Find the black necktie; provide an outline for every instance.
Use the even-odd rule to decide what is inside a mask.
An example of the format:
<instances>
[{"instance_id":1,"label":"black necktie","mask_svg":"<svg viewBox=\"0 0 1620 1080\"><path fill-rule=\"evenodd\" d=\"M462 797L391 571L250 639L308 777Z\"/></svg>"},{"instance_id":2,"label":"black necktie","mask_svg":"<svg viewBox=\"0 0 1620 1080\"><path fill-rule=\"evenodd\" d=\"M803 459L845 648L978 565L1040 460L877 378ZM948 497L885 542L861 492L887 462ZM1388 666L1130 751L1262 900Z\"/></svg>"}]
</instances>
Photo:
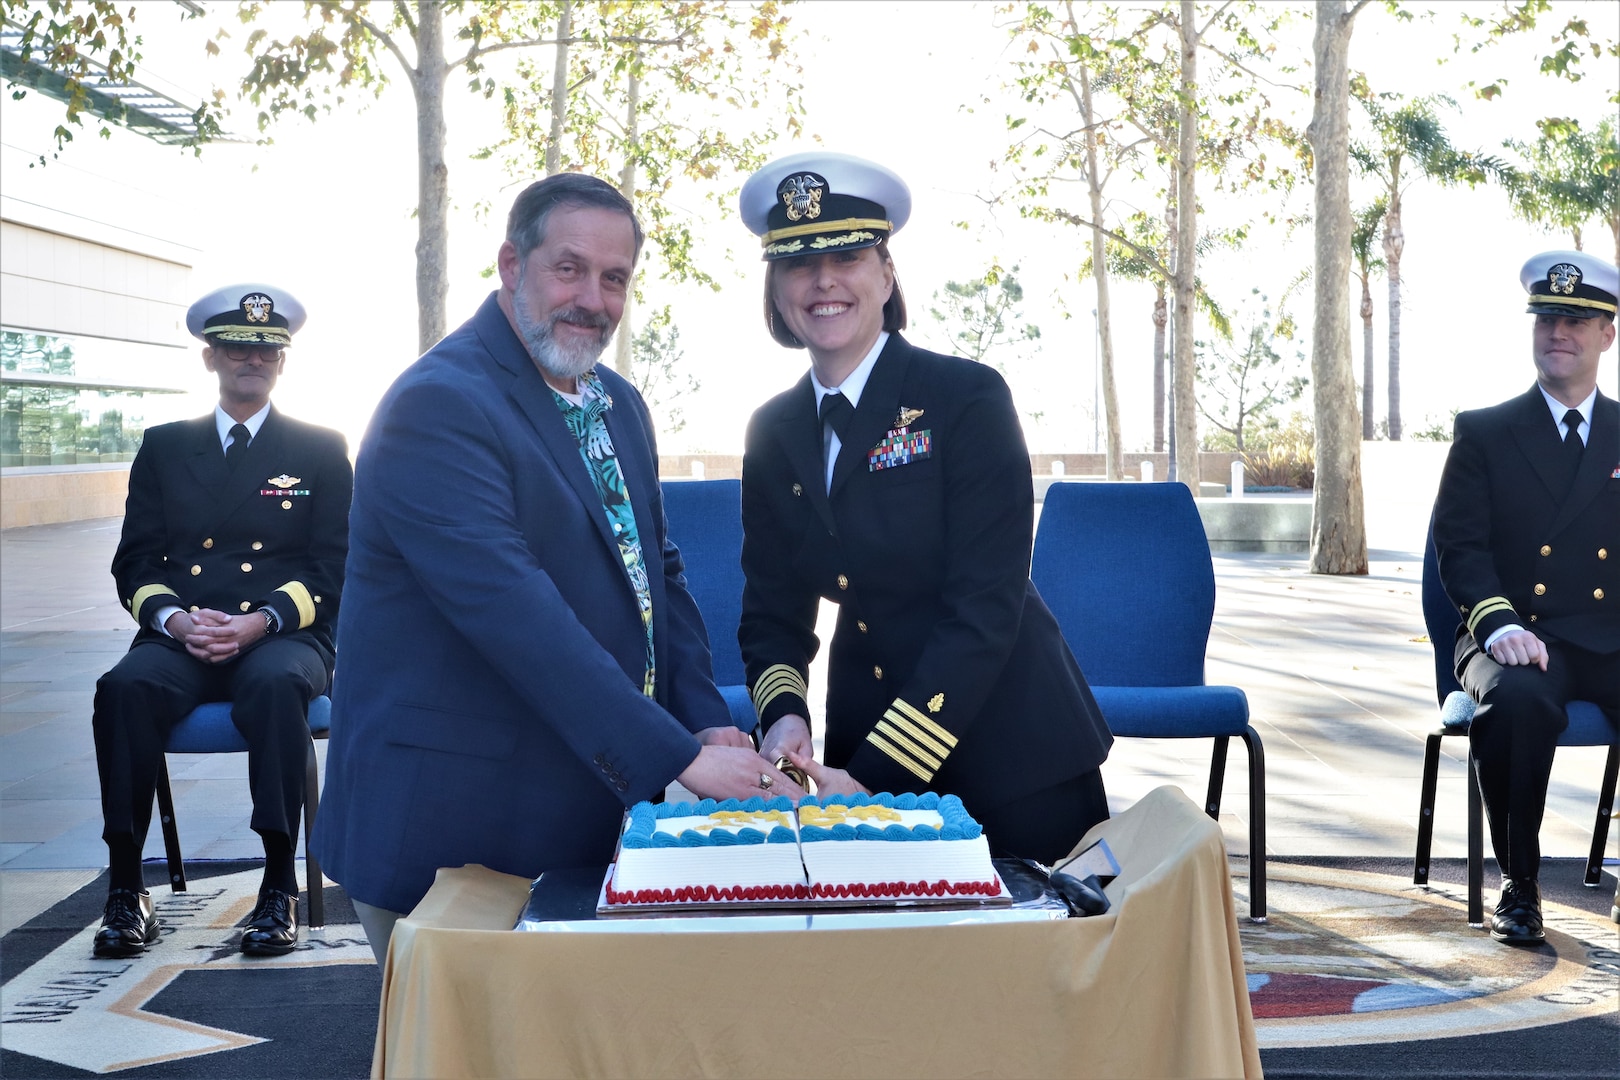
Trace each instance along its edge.
<instances>
[{"instance_id":1,"label":"black necktie","mask_svg":"<svg viewBox=\"0 0 1620 1080\"><path fill-rule=\"evenodd\" d=\"M251 436L245 425L236 423L230 430L229 434L231 441L225 452L227 467L233 473L246 453Z\"/></svg>"},{"instance_id":2,"label":"black necktie","mask_svg":"<svg viewBox=\"0 0 1620 1080\"><path fill-rule=\"evenodd\" d=\"M819 405L819 415L823 428L824 464L830 455L832 435L836 434L842 442L855 410L850 401L839 392L834 391L824 395Z\"/></svg>"},{"instance_id":3,"label":"black necktie","mask_svg":"<svg viewBox=\"0 0 1620 1080\"><path fill-rule=\"evenodd\" d=\"M1581 412L1576 409L1568 409L1563 420L1566 431L1563 441L1565 456L1572 472L1578 467L1584 448L1578 429L1583 420Z\"/></svg>"}]
</instances>

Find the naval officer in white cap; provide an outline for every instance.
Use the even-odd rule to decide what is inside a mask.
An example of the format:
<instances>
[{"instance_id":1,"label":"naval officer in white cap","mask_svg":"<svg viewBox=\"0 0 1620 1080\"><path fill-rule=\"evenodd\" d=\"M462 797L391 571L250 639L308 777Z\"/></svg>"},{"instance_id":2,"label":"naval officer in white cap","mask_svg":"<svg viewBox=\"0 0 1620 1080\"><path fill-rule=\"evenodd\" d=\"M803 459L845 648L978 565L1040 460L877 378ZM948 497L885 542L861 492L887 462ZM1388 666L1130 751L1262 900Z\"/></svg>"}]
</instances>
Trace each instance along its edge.
<instances>
[{"instance_id":1,"label":"naval officer in white cap","mask_svg":"<svg viewBox=\"0 0 1620 1080\"><path fill-rule=\"evenodd\" d=\"M1491 923L1492 938L1509 944L1534 945L1545 939L1538 884L1540 828L1554 751L1570 700L1590 700L1610 710L1620 709L1620 405L1596 387L1600 356L1613 345L1619 280L1615 266L1582 251L1550 251L1527 260L1520 274L1534 319L1531 345L1538 382L1524 394L1493 407L1460 413L1434 507L1434 535L1442 584L1461 617L1455 656L1457 679L1478 704L1469 734L1494 850L1504 879Z\"/></svg>"},{"instance_id":2,"label":"naval officer in white cap","mask_svg":"<svg viewBox=\"0 0 1620 1080\"><path fill-rule=\"evenodd\" d=\"M233 722L248 744L253 829L262 837L266 862L260 895L240 942L244 953L276 955L296 947L298 891L294 855L304 788L308 702L328 689L334 664L334 632L347 550L352 471L342 434L284 417L270 402L294 335L306 320L303 306L285 290L265 284L239 284L216 290L190 306L187 327L203 344L203 366L218 379L219 405L206 417L149 428L131 469L122 535L111 567L120 598L139 628L129 651L97 684L93 720L109 865L109 896L93 952L100 957L134 957L158 941L160 926L142 876L141 853L152 813L156 779L169 729L201 702L231 701Z\"/></svg>"},{"instance_id":3,"label":"naval officer in white cap","mask_svg":"<svg viewBox=\"0 0 1620 1080\"><path fill-rule=\"evenodd\" d=\"M765 729L762 752L768 761L784 756L814 779L819 793L934 791L957 794L981 822L995 852L1055 862L1109 812L1099 769L1113 738L1055 621L1028 579L1034 506L1030 462L1008 386L993 368L916 348L902 338L907 313L888 243L910 215L910 191L896 174L873 161L812 151L774 161L750 177L740 193L743 221L760 239L766 264L764 310L769 333L781 346L807 349L810 369L795 386L761 406L749 424L743 470L745 592L739 636L751 691ZM825 755L814 760L807 686L818 604L823 597L840 605L828 670Z\"/></svg>"}]
</instances>

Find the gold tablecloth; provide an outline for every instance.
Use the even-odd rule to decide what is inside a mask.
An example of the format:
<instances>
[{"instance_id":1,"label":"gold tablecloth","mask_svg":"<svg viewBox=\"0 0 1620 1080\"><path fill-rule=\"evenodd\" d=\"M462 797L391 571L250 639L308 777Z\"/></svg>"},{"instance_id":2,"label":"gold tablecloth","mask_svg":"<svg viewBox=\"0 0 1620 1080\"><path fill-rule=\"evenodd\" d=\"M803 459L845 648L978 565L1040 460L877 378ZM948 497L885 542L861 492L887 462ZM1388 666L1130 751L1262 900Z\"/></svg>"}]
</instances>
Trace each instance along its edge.
<instances>
[{"instance_id":1,"label":"gold tablecloth","mask_svg":"<svg viewBox=\"0 0 1620 1080\"><path fill-rule=\"evenodd\" d=\"M395 927L385 967L373 1077L1135 1077L1261 1076L1226 858L1219 828L1176 788L1163 787L1089 834L1083 844L1105 836L1123 871L1107 889L1113 909L1103 916L1047 922L790 932L616 933L519 933L511 930L528 899L529 881L476 866L442 870L421 904Z\"/></svg>"}]
</instances>

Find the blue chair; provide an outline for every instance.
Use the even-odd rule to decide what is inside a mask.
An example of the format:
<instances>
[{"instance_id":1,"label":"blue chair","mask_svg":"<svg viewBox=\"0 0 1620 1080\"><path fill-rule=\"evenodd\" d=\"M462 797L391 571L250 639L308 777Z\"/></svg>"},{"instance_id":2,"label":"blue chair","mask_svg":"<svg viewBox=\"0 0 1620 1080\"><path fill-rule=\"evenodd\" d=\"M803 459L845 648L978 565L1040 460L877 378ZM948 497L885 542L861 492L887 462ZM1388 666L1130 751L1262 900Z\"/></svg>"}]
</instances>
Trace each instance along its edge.
<instances>
[{"instance_id":1,"label":"blue chair","mask_svg":"<svg viewBox=\"0 0 1620 1080\"><path fill-rule=\"evenodd\" d=\"M310 845L319 799L319 780L314 738L326 739L330 726L331 702L328 696L318 696L309 703L308 722L311 736L307 751L303 815L305 835L307 888L309 901L306 923L311 930L324 926L324 897L322 873ZM200 704L171 730L165 748L165 753L210 754L247 752L249 747L231 721L229 701ZM172 892L186 892L187 888L166 759L160 762L157 786L157 799Z\"/></svg>"},{"instance_id":2,"label":"blue chair","mask_svg":"<svg viewBox=\"0 0 1620 1080\"><path fill-rule=\"evenodd\" d=\"M1455 635L1461 618L1441 585L1431 520L1425 546L1421 591L1424 619L1433 652L1436 690L1441 712L1441 725L1426 738L1413 882L1421 886L1428 883L1440 747L1444 736L1468 736L1476 704L1460 686L1454 674ZM1566 706L1568 725L1558 740L1558 746L1608 746L1608 753L1584 883L1595 888L1601 881L1602 863L1620 768L1620 736L1615 721L1593 702L1573 701ZM1483 927L1483 813L1475 762L1470 751L1467 755L1467 824L1468 922L1475 927Z\"/></svg>"},{"instance_id":3,"label":"blue chair","mask_svg":"<svg viewBox=\"0 0 1620 1080\"><path fill-rule=\"evenodd\" d=\"M740 563L743 538L740 479L674 480L662 483L664 509L670 537L680 550L685 566L688 589L696 602L708 633L715 681L730 710L735 726L752 734L759 722L748 687L738 639L744 576Z\"/></svg>"},{"instance_id":4,"label":"blue chair","mask_svg":"<svg viewBox=\"0 0 1620 1080\"><path fill-rule=\"evenodd\" d=\"M1218 820L1229 738L1241 737L1248 748L1250 804L1250 920L1266 922L1264 751L1260 736L1250 723L1247 699L1241 688L1205 685L1205 658L1214 609L1215 583L1208 538L1188 487L1178 483L1071 483L1050 485L1035 535L1031 578L1059 624L1114 735L1141 738L1210 738L1215 743L1205 811Z\"/></svg>"}]
</instances>

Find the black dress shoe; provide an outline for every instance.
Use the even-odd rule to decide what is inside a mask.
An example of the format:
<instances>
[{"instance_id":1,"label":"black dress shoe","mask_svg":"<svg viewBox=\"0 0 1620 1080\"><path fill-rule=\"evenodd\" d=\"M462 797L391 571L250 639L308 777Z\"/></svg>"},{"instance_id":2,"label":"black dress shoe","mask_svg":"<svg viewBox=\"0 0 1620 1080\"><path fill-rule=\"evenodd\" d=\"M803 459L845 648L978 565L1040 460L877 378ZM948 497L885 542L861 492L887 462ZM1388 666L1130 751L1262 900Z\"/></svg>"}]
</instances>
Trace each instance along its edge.
<instances>
[{"instance_id":1,"label":"black dress shoe","mask_svg":"<svg viewBox=\"0 0 1620 1080\"><path fill-rule=\"evenodd\" d=\"M110 890L105 906L103 923L94 938L93 956L107 958L125 958L139 955L159 939L161 924L154 913L153 901L149 892L124 889Z\"/></svg>"},{"instance_id":2,"label":"black dress shoe","mask_svg":"<svg viewBox=\"0 0 1620 1080\"><path fill-rule=\"evenodd\" d=\"M1491 921L1491 936L1496 940L1511 945L1532 945L1542 943L1545 938L1539 890L1536 880L1532 878L1504 879L1502 892Z\"/></svg>"},{"instance_id":3,"label":"black dress shoe","mask_svg":"<svg viewBox=\"0 0 1620 1080\"><path fill-rule=\"evenodd\" d=\"M244 953L252 955L280 955L292 951L296 947L298 937L296 908L298 901L296 895L267 887L260 890L257 903L242 936L241 948Z\"/></svg>"}]
</instances>

